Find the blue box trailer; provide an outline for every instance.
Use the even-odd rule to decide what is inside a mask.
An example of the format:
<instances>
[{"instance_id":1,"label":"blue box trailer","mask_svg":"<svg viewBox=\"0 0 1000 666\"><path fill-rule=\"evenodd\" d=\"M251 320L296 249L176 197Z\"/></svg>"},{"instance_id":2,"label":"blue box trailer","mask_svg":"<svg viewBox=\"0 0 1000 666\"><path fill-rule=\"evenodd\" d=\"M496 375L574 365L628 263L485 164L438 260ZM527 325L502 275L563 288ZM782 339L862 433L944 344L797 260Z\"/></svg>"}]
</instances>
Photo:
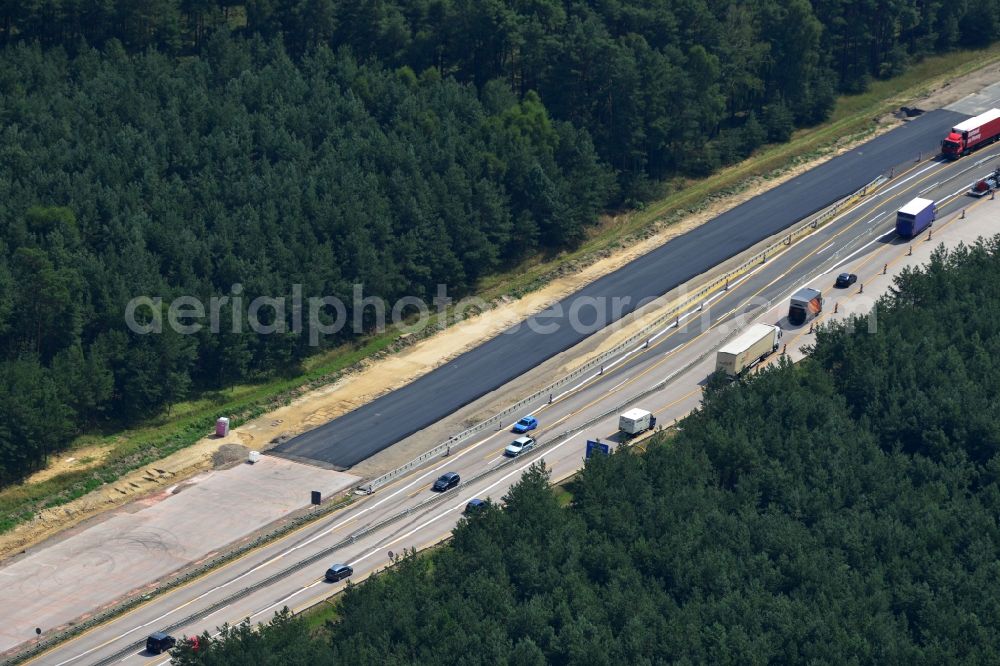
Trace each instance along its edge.
<instances>
[{"instance_id":1,"label":"blue box trailer","mask_svg":"<svg viewBox=\"0 0 1000 666\"><path fill-rule=\"evenodd\" d=\"M932 200L920 198L915 198L897 211L896 230L901 237L909 239L917 235L930 226L936 217L936 209Z\"/></svg>"}]
</instances>

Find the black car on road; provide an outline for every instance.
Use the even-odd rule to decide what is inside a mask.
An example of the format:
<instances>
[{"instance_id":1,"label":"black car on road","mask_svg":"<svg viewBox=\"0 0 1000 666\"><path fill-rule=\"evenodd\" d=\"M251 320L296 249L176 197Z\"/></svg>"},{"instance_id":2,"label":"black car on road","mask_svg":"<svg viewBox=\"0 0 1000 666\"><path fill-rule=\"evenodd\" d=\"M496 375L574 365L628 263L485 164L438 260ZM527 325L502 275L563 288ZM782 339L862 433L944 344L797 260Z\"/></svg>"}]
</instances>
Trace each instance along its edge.
<instances>
[{"instance_id":1,"label":"black car on road","mask_svg":"<svg viewBox=\"0 0 1000 666\"><path fill-rule=\"evenodd\" d=\"M835 287L840 288L844 288L848 287L853 284L857 281L857 275L850 273L842 273L837 276L835 283Z\"/></svg>"},{"instance_id":2,"label":"black car on road","mask_svg":"<svg viewBox=\"0 0 1000 666\"><path fill-rule=\"evenodd\" d=\"M146 650L151 654L160 654L173 648L176 644L176 639L169 635L163 632L156 632L147 637Z\"/></svg>"},{"instance_id":3,"label":"black car on road","mask_svg":"<svg viewBox=\"0 0 1000 666\"><path fill-rule=\"evenodd\" d=\"M459 474L455 472L447 472L436 480L432 488L434 491L443 492L455 487L459 484L460 480Z\"/></svg>"},{"instance_id":4,"label":"black car on road","mask_svg":"<svg viewBox=\"0 0 1000 666\"><path fill-rule=\"evenodd\" d=\"M473 514L485 509L487 506L487 502L484 500L478 498L474 498L468 502L465 508L464 513L469 514Z\"/></svg>"},{"instance_id":5,"label":"black car on road","mask_svg":"<svg viewBox=\"0 0 1000 666\"><path fill-rule=\"evenodd\" d=\"M353 568L345 564L334 564L325 572L325 580L332 582L336 582L349 577L353 574Z\"/></svg>"}]
</instances>

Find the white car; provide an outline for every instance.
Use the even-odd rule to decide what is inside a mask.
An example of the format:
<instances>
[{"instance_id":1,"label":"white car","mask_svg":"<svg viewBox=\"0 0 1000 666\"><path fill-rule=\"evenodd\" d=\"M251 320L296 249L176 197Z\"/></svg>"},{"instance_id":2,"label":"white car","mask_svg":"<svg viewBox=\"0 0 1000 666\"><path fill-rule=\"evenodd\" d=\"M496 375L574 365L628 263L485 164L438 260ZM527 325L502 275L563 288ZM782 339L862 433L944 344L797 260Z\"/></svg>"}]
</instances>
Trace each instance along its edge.
<instances>
[{"instance_id":1,"label":"white car","mask_svg":"<svg viewBox=\"0 0 1000 666\"><path fill-rule=\"evenodd\" d=\"M531 437L527 436L523 436L516 439L507 446L504 452L505 455L509 457L515 457L532 449L535 444L535 440Z\"/></svg>"}]
</instances>

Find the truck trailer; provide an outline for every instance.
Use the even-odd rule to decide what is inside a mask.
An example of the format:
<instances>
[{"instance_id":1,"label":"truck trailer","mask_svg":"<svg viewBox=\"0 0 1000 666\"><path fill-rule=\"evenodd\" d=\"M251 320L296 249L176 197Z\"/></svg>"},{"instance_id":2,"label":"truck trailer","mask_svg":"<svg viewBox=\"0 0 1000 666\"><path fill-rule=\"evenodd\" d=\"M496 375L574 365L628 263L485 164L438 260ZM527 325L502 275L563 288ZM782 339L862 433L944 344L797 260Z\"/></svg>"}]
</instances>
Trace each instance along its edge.
<instances>
[{"instance_id":1,"label":"truck trailer","mask_svg":"<svg viewBox=\"0 0 1000 666\"><path fill-rule=\"evenodd\" d=\"M789 322L794 325L800 325L813 318L822 312L823 299L820 291L810 288L802 288L792 296L788 316Z\"/></svg>"},{"instance_id":2,"label":"truck trailer","mask_svg":"<svg viewBox=\"0 0 1000 666\"><path fill-rule=\"evenodd\" d=\"M633 436L641 433L654 427L656 423L656 419L649 411L637 408L633 408L619 415L619 430L627 436Z\"/></svg>"},{"instance_id":3,"label":"truck trailer","mask_svg":"<svg viewBox=\"0 0 1000 666\"><path fill-rule=\"evenodd\" d=\"M782 333L781 327L763 324L754 324L736 338L718 351L716 369L724 371L727 376L735 378L743 374L762 360L777 350Z\"/></svg>"},{"instance_id":4,"label":"truck trailer","mask_svg":"<svg viewBox=\"0 0 1000 666\"><path fill-rule=\"evenodd\" d=\"M896 230L900 237L909 239L919 234L930 226L936 217L936 209L933 200L916 198L909 202L897 211Z\"/></svg>"},{"instance_id":5,"label":"truck trailer","mask_svg":"<svg viewBox=\"0 0 1000 666\"><path fill-rule=\"evenodd\" d=\"M994 108L984 113L964 121L953 127L948 135L942 142L942 154L946 157L953 160L966 155L978 148L993 142L1000 138L1000 109Z\"/></svg>"}]
</instances>

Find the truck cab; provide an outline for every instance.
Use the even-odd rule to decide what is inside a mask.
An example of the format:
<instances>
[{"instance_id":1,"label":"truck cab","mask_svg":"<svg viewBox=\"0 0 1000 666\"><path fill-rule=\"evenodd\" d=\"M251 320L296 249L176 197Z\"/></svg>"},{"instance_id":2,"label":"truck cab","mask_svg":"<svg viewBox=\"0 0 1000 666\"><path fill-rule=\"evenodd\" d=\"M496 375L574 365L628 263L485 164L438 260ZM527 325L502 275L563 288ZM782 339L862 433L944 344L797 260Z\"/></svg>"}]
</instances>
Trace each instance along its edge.
<instances>
[{"instance_id":1,"label":"truck cab","mask_svg":"<svg viewBox=\"0 0 1000 666\"><path fill-rule=\"evenodd\" d=\"M967 133L964 134L953 131L942 141L942 154L951 159L956 159L962 155L965 151L967 137Z\"/></svg>"},{"instance_id":2,"label":"truck cab","mask_svg":"<svg viewBox=\"0 0 1000 666\"><path fill-rule=\"evenodd\" d=\"M972 118L969 118L953 127L942 142L941 147L942 154L947 158L952 160L968 154L978 148L993 142L1000 138L1000 109L994 108Z\"/></svg>"}]
</instances>

